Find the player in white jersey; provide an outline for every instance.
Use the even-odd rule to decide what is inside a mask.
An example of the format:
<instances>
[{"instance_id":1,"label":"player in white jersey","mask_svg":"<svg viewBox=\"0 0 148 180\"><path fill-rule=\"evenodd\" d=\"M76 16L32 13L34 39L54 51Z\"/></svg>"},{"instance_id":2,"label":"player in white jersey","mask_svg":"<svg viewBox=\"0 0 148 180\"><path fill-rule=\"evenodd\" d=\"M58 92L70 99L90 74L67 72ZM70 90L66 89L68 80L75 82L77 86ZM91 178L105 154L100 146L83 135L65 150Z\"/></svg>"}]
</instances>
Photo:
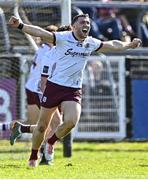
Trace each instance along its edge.
<instances>
[{"instance_id":1,"label":"player in white jersey","mask_svg":"<svg viewBox=\"0 0 148 180\"><path fill-rule=\"evenodd\" d=\"M42 61L43 61L44 54L49 51L50 51L52 47L47 44L41 44L41 45L37 51L36 53L30 69L29 75L26 83L25 86L27 98L27 102L28 106L27 107L28 117L27 121L24 122L27 124L36 124L37 119L39 114L40 102L40 97L38 96L42 96L42 93L40 85L41 81L41 69L40 71Z\"/></svg>"},{"instance_id":2,"label":"player in white jersey","mask_svg":"<svg viewBox=\"0 0 148 180\"><path fill-rule=\"evenodd\" d=\"M28 119L23 123L28 124L36 124L36 122L38 118L40 106L40 100L39 96L43 95L42 94L42 93L39 86L40 86L40 78L41 74L40 70L41 62L43 55L44 54L51 49L51 48L52 47L47 44L42 44L37 51L36 50L35 56L30 69L29 76L26 83L25 87L27 102L27 115ZM0 126L0 130L5 131L10 130L13 125L14 127L14 120L13 123L1 123ZM28 128L29 133L30 132L30 128ZM14 142L15 141L11 142L14 143ZM24 120L19 120L22 121Z\"/></svg>"},{"instance_id":3,"label":"player in white jersey","mask_svg":"<svg viewBox=\"0 0 148 180\"><path fill-rule=\"evenodd\" d=\"M28 120L23 123L27 124L24 126L22 123L21 128L21 133L32 133L34 128L34 126L29 126L36 124L38 119L40 108L40 100L45 87L45 83L43 84L42 82L42 88L41 86L41 82L44 81L46 81L47 76L48 78L48 72L47 70L46 77L46 78L42 78L42 81L41 80L41 73L42 73L41 69L43 62L47 64L46 60L47 61L50 61L50 59L45 59L44 55L47 54L51 54L52 50L53 47L51 45L47 44L43 43L45 44L41 44L41 45L36 53L36 54L31 67L30 70L29 77L25 86L26 90L27 99L28 115ZM40 157L41 159L40 164L49 164L49 165L53 162L54 156L54 148L52 145L48 146L48 152L46 149L46 143L44 142L41 147L40 153ZM62 122L62 117L59 112L58 110L57 110L54 115L52 120L50 128L48 130L48 135L47 133L46 137L51 137L57 128ZM10 142L14 142L14 133L12 133L10 137ZM46 68L49 68L50 64L48 62L48 67L46 64ZM16 125L21 125L17 123L14 125L17 127ZM18 137L16 136L15 135L16 138L15 139ZM15 131L16 133L16 128Z\"/></svg>"},{"instance_id":4,"label":"player in white jersey","mask_svg":"<svg viewBox=\"0 0 148 180\"><path fill-rule=\"evenodd\" d=\"M55 63L54 68L51 75L48 79L44 93L42 99L40 115L39 119L38 124L33 133L32 146L32 150L31 155L29 161L29 166L36 167L38 164L38 151L43 140L46 132L47 128L51 121L51 119L59 104L61 104L61 109L63 113L64 123L60 125L54 135L48 140L49 144L54 144L57 140L62 138L71 131L71 130L78 122L80 117L81 109L81 96L82 80L82 76L86 61L86 57L90 55L94 51L100 52L111 51L115 50L118 51L139 47L141 40L139 39L135 39L131 42L124 42L116 40L108 41L101 42L101 41L88 36L90 29L90 20L88 14L80 14L82 15L75 16L72 22L72 32L61 32L51 33L46 31L39 27L20 23L16 17L11 17L8 24L12 27L21 29L24 32L37 37L40 37L48 42L56 44L55 56L54 54L52 58L55 58Z\"/></svg>"},{"instance_id":5,"label":"player in white jersey","mask_svg":"<svg viewBox=\"0 0 148 180\"><path fill-rule=\"evenodd\" d=\"M20 121L26 124L27 125L22 124L17 121L13 121L12 126L13 127L12 132L10 136L10 144L13 145L18 137L19 136L23 133L32 133L34 128L34 124L36 124L38 119L40 108L40 101L43 91L45 87L45 83L44 83L41 88L41 75L42 71L41 71L43 64L43 60L45 64L46 63L46 69L47 67L47 61L51 60L49 59L44 60L44 56L47 52L47 55L51 53L53 46L52 44L40 43L41 44L37 51L36 51L34 59L32 63L27 81L25 85L26 94L27 102L27 115L28 119L24 121L25 120L18 120ZM48 137L52 136L52 135L55 131L58 125L61 124L62 120L61 116L58 110L57 110L53 116L53 120L51 124L51 128L48 131ZM50 149L50 153L44 153L44 149L42 147L42 153L40 154L41 160L41 162L45 164L49 164L53 159L53 148L51 144ZM57 27L52 25L46 27L46 30L51 31L49 32L55 31L59 28ZM44 79L44 82L48 76L49 71L46 74L46 78L42 78ZM15 130L19 128L20 133L19 133ZM48 69L50 65L48 62ZM48 156L48 161L46 157L46 156Z\"/></svg>"},{"instance_id":6,"label":"player in white jersey","mask_svg":"<svg viewBox=\"0 0 148 180\"><path fill-rule=\"evenodd\" d=\"M24 124L17 121L13 124L15 125L12 130L11 136L10 137L10 141L11 145L13 145L18 137L23 133L32 133L34 129L39 113L40 105L40 100L39 96L42 96L42 92L44 92L44 89L46 85L47 80L48 76L52 73L48 73L52 71L52 67L54 67L52 59L52 56L55 48L51 45L43 43L39 48L36 53L30 69L29 77L26 84L26 90L28 107L30 111L29 110L31 116L29 116L28 120ZM54 154L54 148L52 145L48 145L48 150L46 147L46 143L44 143L41 148L41 152L40 155L41 159L40 164L49 164L49 165L53 162ZM45 136L49 138L54 133L57 128L62 122L62 113L57 110L50 125L51 129L48 129L48 134ZM48 26L48 31L58 30L56 31L67 31L71 30L71 26L61 26L57 28L59 29L55 29L56 27L52 25L53 26Z\"/></svg>"}]
</instances>

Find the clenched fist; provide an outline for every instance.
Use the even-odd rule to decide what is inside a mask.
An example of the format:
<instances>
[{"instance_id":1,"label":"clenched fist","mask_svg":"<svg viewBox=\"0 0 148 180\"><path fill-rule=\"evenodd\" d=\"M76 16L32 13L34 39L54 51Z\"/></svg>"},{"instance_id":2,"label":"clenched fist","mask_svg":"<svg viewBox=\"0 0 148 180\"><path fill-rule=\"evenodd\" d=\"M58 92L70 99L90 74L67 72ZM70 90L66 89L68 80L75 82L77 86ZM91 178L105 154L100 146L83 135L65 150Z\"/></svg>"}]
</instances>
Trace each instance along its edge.
<instances>
[{"instance_id":1,"label":"clenched fist","mask_svg":"<svg viewBox=\"0 0 148 180\"><path fill-rule=\"evenodd\" d=\"M16 28L18 27L20 23L19 19L14 16L12 16L9 21L8 23L11 27Z\"/></svg>"},{"instance_id":2,"label":"clenched fist","mask_svg":"<svg viewBox=\"0 0 148 180\"><path fill-rule=\"evenodd\" d=\"M141 45L142 41L140 39L136 38L135 37L129 45L129 47L133 49L139 47Z\"/></svg>"}]
</instances>

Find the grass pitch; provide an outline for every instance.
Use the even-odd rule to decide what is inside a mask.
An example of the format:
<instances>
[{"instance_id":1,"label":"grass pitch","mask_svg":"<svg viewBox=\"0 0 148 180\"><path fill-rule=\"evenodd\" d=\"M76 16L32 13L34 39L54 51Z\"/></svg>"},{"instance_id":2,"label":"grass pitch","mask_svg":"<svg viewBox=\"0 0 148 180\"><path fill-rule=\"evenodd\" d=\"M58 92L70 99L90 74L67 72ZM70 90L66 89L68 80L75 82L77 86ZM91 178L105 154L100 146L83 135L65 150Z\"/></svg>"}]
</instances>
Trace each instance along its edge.
<instances>
[{"instance_id":1,"label":"grass pitch","mask_svg":"<svg viewBox=\"0 0 148 180\"><path fill-rule=\"evenodd\" d=\"M62 144L58 143L56 147L55 161L53 166L40 166L36 168L31 168L27 166L27 161L30 155L30 151L31 143L17 142L14 146L10 146L8 141L0 140L0 179L63 179L148 179L148 143L144 142L138 143L130 143L126 142L116 143L73 143L73 156L70 158L63 158L63 149Z\"/></svg>"}]
</instances>

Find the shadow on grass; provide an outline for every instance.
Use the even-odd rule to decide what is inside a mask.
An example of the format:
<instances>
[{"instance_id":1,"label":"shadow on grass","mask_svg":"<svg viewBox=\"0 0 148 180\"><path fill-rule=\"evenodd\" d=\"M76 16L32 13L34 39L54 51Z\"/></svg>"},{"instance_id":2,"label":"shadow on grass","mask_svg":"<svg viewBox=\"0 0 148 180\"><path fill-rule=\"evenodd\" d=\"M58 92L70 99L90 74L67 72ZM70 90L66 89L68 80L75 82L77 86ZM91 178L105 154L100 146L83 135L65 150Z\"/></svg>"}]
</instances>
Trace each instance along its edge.
<instances>
[{"instance_id":1,"label":"shadow on grass","mask_svg":"<svg viewBox=\"0 0 148 180\"><path fill-rule=\"evenodd\" d=\"M148 165L141 164L138 166L143 167L147 167L148 169Z\"/></svg>"},{"instance_id":2,"label":"shadow on grass","mask_svg":"<svg viewBox=\"0 0 148 180\"><path fill-rule=\"evenodd\" d=\"M0 169L11 168L20 168L18 169L23 168L19 165L11 164L5 164L1 165L0 163Z\"/></svg>"},{"instance_id":3,"label":"shadow on grass","mask_svg":"<svg viewBox=\"0 0 148 180\"><path fill-rule=\"evenodd\" d=\"M91 149L91 147L87 148L89 147L85 148L73 148L73 151L78 152L86 151L89 152L132 152L130 153L135 152L148 152L148 150L146 149L116 149L118 148L110 149L102 149L104 148L100 149L96 149L96 147L94 150L93 146ZM5 153L27 153L31 151L27 149L18 149L20 150L15 149L13 150L0 150L0 154ZM54 150L59 151L61 152L61 148L57 148Z\"/></svg>"},{"instance_id":4,"label":"shadow on grass","mask_svg":"<svg viewBox=\"0 0 148 180\"><path fill-rule=\"evenodd\" d=\"M148 150L144 149L115 149L117 148L111 149L100 149L86 148L74 148L74 151L79 152L79 151L83 151L98 152L132 152L130 153L135 152L148 152Z\"/></svg>"},{"instance_id":5,"label":"shadow on grass","mask_svg":"<svg viewBox=\"0 0 148 180\"><path fill-rule=\"evenodd\" d=\"M116 148L112 149L114 148L111 149L107 148L109 149L103 148L105 149L101 148L96 149L98 148L89 147L81 148L83 147L80 148L73 148L73 151L78 152L86 151L91 152L132 152L130 153L135 152L148 152L148 150L146 149L130 149L132 148L128 149L122 149ZM56 148L56 151L61 151L61 148Z\"/></svg>"},{"instance_id":6,"label":"shadow on grass","mask_svg":"<svg viewBox=\"0 0 148 180\"><path fill-rule=\"evenodd\" d=\"M27 153L31 151L27 149L18 149L20 150L15 149L13 150L0 150L0 154L5 153Z\"/></svg>"}]
</instances>

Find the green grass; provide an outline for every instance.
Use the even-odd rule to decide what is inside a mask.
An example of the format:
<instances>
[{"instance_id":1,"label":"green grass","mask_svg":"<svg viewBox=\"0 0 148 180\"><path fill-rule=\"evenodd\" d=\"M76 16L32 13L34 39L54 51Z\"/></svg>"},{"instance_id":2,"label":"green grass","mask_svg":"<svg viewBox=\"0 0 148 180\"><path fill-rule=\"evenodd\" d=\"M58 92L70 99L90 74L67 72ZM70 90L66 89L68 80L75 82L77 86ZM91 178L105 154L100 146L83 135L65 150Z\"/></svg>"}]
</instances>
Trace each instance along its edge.
<instances>
[{"instance_id":1,"label":"green grass","mask_svg":"<svg viewBox=\"0 0 148 180\"><path fill-rule=\"evenodd\" d=\"M110 179L122 179L120 178L129 179L148 179L148 143L144 142L138 143L131 142L133 143L124 142L118 143L73 143L73 154L72 158L63 158L63 152L62 145L59 143L57 144L56 149L55 161L53 166L40 166L36 168L29 168L27 165L27 161L29 157L31 144L29 143L17 142L14 146L10 146L8 141L0 140L0 179L11 179L9 178L16 179Z\"/></svg>"}]
</instances>

